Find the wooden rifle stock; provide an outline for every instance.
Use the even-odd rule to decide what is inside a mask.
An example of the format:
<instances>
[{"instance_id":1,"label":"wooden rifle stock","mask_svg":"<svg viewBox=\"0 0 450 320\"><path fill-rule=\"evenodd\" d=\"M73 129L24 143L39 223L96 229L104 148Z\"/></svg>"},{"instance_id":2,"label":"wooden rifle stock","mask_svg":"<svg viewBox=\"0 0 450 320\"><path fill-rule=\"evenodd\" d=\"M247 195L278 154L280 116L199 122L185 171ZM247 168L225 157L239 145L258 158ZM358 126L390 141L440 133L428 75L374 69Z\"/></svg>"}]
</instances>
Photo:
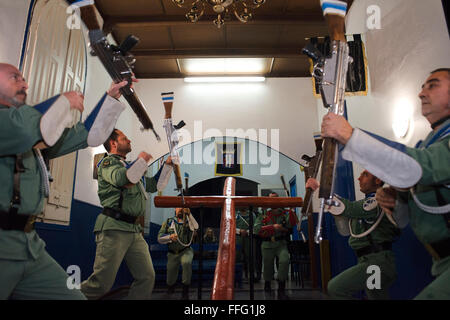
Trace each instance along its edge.
<instances>
[{"instance_id":1,"label":"wooden rifle stock","mask_svg":"<svg viewBox=\"0 0 450 320\"><path fill-rule=\"evenodd\" d=\"M185 173L185 194L188 195L189 185L189 175L188 177L187 173Z\"/></svg>"},{"instance_id":2,"label":"wooden rifle stock","mask_svg":"<svg viewBox=\"0 0 450 320\"><path fill-rule=\"evenodd\" d=\"M94 5L90 5L86 6L80 7L80 14L82 19L88 30L92 30L101 29L100 25L97 18Z\"/></svg>"},{"instance_id":3,"label":"wooden rifle stock","mask_svg":"<svg viewBox=\"0 0 450 320\"><path fill-rule=\"evenodd\" d=\"M174 168L174 172L176 180L176 185L178 190L182 191L183 189L181 174L180 167L178 164L173 164Z\"/></svg>"},{"instance_id":4,"label":"wooden rifle stock","mask_svg":"<svg viewBox=\"0 0 450 320\"><path fill-rule=\"evenodd\" d=\"M309 214L311 210L310 211L311 206L312 198L314 192L311 188L307 187L306 190L304 200L304 205L301 210L302 217L304 215L305 215ZM322 158L322 150L320 149L316 154L316 155L313 160L311 160L310 164L313 168L313 172L307 177L316 179Z\"/></svg>"},{"instance_id":5,"label":"wooden rifle stock","mask_svg":"<svg viewBox=\"0 0 450 320\"><path fill-rule=\"evenodd\" d=\"M342 41L346 42L345 31L345 18L338 15L332 15L328 14L325 18L328 26L328 28L330 35L330 39L333 40Z\"/></svg>"},{"instance_id":6,"label":"wooden rifle stock","mask_svg":"<svg viewBox=\"0 0 450 320\"><path fill-rule=\"evenodd\" d=\"M290 197L289 192L286 185L285 180L283 175L281 175L280 178L282 182L283 186L284 189L287 197L289 197L289 195Z\"/></svg>"},{"instance_id":7,"label":"wooden rifle stock","mask_svg":"<svg viewBox=\"0 0 450 320\"><path fill-rule=\"evenodd\" d=\"M329 138L324 138L323 149L322 169L321 174L320 181L319 198L330 199L332 196L335 171L336 162L337 154L337 140Z\"/></svg>"}]
</instances>

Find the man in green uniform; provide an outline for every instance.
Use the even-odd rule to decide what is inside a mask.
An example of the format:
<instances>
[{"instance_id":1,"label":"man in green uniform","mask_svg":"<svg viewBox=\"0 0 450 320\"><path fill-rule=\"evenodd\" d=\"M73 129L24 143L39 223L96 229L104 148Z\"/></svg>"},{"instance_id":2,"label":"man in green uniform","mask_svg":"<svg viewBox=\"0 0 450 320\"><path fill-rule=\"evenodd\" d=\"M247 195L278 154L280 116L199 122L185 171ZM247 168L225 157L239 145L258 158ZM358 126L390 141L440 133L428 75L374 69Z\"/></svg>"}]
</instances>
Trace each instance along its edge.
<instances>
[{"instance_id":1,"label":"man in green uniform","mask_svg":"<svg viewBox=\"0 0 450 320\"><path fill-rule=\"evenodd\" d=\"M334 200L338 202L340 206L333 206L329 210L335 217L339 233L344 236L350 235L348 242L356 254L358 261L356 265L344 271L332 279L328 284L328 294L335 299L353 299L355 294L364 289L369 300L384 299L389 299L389 289L397 277L394 254L392 250L392 243L399 234L399 230L390 216L386 216L375 200L375 192L385 183L364 169L359 178L360 191L365 194L365 198L354 202L335 196ZM320 186L316 179L309 178L305 186L315 190Z\"/></svg>"},{"instance_id":2,"label":"man in green uniform","mask_svg":"<svg viewBox=\"0 0 450 320\"><path fill-rule=\"evenodd\" d=\"M289 265L290 258L287 246L292 229L297 223L297 217L294 211L290 210L279 209L268 210L265 214L258 217L255 226L255 233L260 235L262 239L263 275L265 282L265 292L271 292L271 281L274 276L274 265L275 257L278 257L278 268L277 272L278 276L278 299L282 300L289 299L285 292L285 284L288 277ZM268 197L278 197L278 193L272 192Z\"/></svg>"},{"instance_id":3,"label":"man in green uniform","mask_svg":"<svg viewBox=\"0 0 450 320\"><path fill-rule=\"evenodd\" d=\"M189 300L189 288L192 276L192 264L194 252L191 246L195 231L198 229L198 225L194 217L190 214L190 210L187 208L175 208L175 217L168 218L162 225L158 234L158 242L162 244L167 244L168 248L167 277L168 293L173 294L178 276L179 267L181 263L182 269L182 283L183 287L182 294L182 300Z\"/></svg>"},{"instance_id":4,"label":"man in green uniform","mask_svg":"<svg viewBox=\"0 0 450 320\"><path fill-rule=\"evenodd\" d=\"M414 149L352 127L344 118L336 115L326 115L322 123L322 136L334 138L346 146L341 154L346 160L358 162L381 179L401 192L397 192L391 188L385 188L378 191L376 197L379 204L388 213L392 212L394 220L398 223L399 227L404 227L409 222L418 239L422 242L433 258L432 274L436 277L415 299L450 299L450 227L449 218L450 206L449 202L450 196L449 184L450 180L450 105L450 68L441 68L433 71L426 80L419 95L422 105L422 115L426 117L431 126L432 131L425 140L419 142Z\"/></svg>"},{"instance_id":5,"label":"man in green uniform","mask_svg":"<svg viewBox=\"0 0 450 320\"><path fill-rule=\"evenodd\" d=\"M35 217L43 211L44 198L48 196L49 178L44 158L52 159L89 146L97 146L104 142L112 130L118 117L125 107L114 98L119 95L119 90L126 82L112 85L108 94L103 97L84 123L78 122L71 128L73 110L83 111L83 96L77 92L67 92L47 100L33 107L25 104L28 86L20 71L12 65L0 63L0 134L2 140L0 148L0 299L86 299L78 289L69 289L67 285L68 275L45 250L45 244L34 229Z\"/></svg>"},{"instance_id":6,"label":"man in green uniform","mask_svg":"<svg viewBox=\"0 0 450 320\"><path fill-rule=\"evenodd\" d=\"M163 165L155 176L150 178L144 176L147 169L147 164L153 156L145 152L141 152L136 160L130 163L125 161L126 156L131 150L131 142L120 130L115 129L103 145L109 154L98 163L98 194L103 210L97 218L94 228L97 246L93 272L88 279L82 282L81 289L88 299L97 299L110 290L114 283L115 277L124 258L134 279L127 297L129 299L150 299L154 285L155 274L148 246L141 233L143 229L141 225L145 212L147 192L156 192L156 187ZM169 156L165 164L171 164Z\"/></svg>"}]
</instances>

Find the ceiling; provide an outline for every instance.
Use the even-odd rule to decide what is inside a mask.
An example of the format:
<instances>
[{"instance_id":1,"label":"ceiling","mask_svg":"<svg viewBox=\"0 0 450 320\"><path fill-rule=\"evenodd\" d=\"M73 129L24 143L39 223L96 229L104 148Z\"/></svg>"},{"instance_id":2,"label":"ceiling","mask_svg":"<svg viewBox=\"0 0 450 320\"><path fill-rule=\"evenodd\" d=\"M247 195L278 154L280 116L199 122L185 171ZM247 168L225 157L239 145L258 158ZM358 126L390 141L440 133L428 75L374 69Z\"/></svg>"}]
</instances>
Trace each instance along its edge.
<instances>
[{"instance_id":1,"label":"ceiling","mask_svg":"<svg viewBox=\"0 0 450 320\"><path fill-rule=\"evenodd\" d=\"M310 65L307 57L300 53L306 42L305 38L328 35L328 31L322 13L319 0L267 0L265 4L253 11L253 19L247 23L239 22L233 15L221 28L217 28L212 22L216 16L210 6L197 23L188 22L185 16L188 10L179 7L170 0L96 0L95 4L104 21L103 30L107 33L111 32L115 40L120 43L131 33L141 40L131 51L136 58L135 73L138 78L181 78L188 75L180 65L179 59L187 58L250 57L270 58L270 62L264 76L269 77L308 77Z\"/></svg>"}]
</instances>

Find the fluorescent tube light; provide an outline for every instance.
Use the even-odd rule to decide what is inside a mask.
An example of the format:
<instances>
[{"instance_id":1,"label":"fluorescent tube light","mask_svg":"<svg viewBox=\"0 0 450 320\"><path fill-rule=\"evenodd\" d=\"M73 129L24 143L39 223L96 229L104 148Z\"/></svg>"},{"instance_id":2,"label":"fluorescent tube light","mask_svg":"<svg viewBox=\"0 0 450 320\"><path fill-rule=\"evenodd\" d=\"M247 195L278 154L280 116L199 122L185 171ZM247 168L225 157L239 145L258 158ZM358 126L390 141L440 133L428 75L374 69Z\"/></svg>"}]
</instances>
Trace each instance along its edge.
<instances>
[{"instance_id":1,"label":"fluorescent tube light","mask_svg":"<svg viewBox=\"0 0 450 320\"><path fill-rule=\"evenodd\" d=\"M184 81L190 83L225 83L246 82L263 82L265 81L265 77L257 76L252 77L248 76L243 76L239 77L233 76L234 77L228 76L224 76L226 77L188 77L184 78Z\"/></svg>"},{"instance_id":2,"label":"fluorescent tube light","mask_svg":"<svg viewBox=\"0 0 450 320\"><path fill-rule=\"evenodd\" d=\"M270 58L200 58L194 58L190 59L179 59L181 70L184 74L192 75L196 74L200 75L211 74L209 75L238 74L242 75L245 74L252 75L265 73L270 66L271 60Z\"/></svg>"}]
</instances>

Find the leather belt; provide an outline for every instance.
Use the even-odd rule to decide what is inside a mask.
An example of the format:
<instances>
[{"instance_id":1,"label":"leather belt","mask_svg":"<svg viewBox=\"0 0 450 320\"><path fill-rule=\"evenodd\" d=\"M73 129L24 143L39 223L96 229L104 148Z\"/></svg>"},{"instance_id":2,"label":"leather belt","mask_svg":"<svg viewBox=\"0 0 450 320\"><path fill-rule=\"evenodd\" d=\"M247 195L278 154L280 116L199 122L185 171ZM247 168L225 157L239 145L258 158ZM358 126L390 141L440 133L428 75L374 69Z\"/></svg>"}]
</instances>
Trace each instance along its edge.
<instances>
[{"instance_id":1,"label":"leather belt","mask_svg":"<svg viewBox=\"0 0 450 320\"><path fill-rule=\"evenodd\" d=\"M382 252L380 251L392 250L392 243L390 242L385 242L378 244L374 244L370 246L368 246L355 250L356 256L359 258L368 254Z\"/></svg>"},{"instance_id":2,"label":"leather belt","mask_svg":"<svg viewBox=\"0 0 450 320\"><path fill-rule=\"evenodd\" d=\"M34 230L34 224L36 219L36 215L15 214L11 214L5 211L0 211L0 229L7 230L15 230L22 231L28 233Z\"/></svg>"},{"instance_id":3,"label":"leather belt","mask_svg":"<svg viewBox=\"0 0 450 320\"><path fill-rule=\"evenodd\" d=\"M104 208L102 212L102 214L115 219L118 220L133 224L135 224L137 221L139 217L133 216L111 208Z\"/></svg>"},{"instance_id":4,"label":"leather belt","mask_svg":"<svg viewBox=\"0 0 450 320\"><path fill-rule=\"evenodd\" d=\"M173 254L178 254L182 252L188 248L191 248L189 247L184 247L183 249L179 250L174 250L168 249L168 253L169 252Z\"/></svg>"},{"instance_id":5,"label":"leather belt","mask_svg":"<svg viewBox=\"0 0 450 320\"><path fill-rule=\"evenodd\" d=\"M446 238L446 239L431 243L427 244L425 244L425 247L432 257L436 260L440 260L449 256L450 256L450 238Z\"/></svg>"},{"instance_id":6,"label":"leather belt","mask_svg":"<svg viewBox=\"0 0 450 320\"><path fill-rule=\"evenodd\" d=\"M285 240L288 238L285 236L279 236L277 237L273 236L269 238L262 238L262 241L269 241L273 242L281 240Z\"/></svg>"}]
</instances>

